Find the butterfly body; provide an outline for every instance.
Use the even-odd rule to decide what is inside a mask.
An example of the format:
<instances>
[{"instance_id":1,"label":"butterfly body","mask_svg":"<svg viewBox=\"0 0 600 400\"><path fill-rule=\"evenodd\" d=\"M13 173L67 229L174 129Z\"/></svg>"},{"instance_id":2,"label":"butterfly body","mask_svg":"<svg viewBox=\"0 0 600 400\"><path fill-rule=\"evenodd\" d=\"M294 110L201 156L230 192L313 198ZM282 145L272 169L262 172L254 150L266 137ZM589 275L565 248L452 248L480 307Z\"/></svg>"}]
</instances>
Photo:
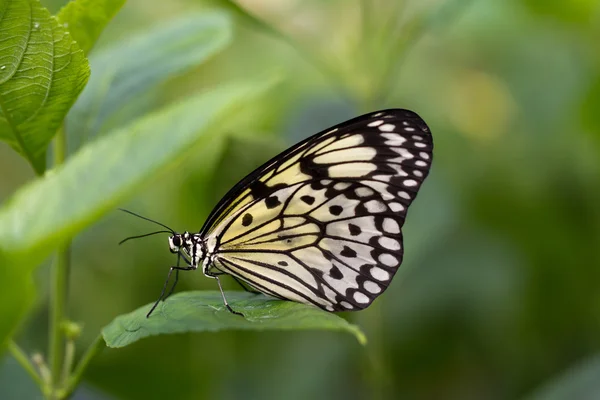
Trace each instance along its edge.
<instances>
[{"instance_id":1,"label":"butterfly body","mask_svg":"<svg viewBox=\"0 0 600 400\"><path fill-rule=\"evenodd\" d=\"M174 234L169 240L171 251L178 254L188 262L187 270L202 268L205 275L218 280L218 275L229 274L267 295L314 305L328 311L359 310L365 308L388 287L403 258L402 228L408 209L429 172L432 160L433 140L428 127L416 113L401 109L390 109L363 115L312 136L265 163L236 184L216 206L199 233Z\"/></svg>"}]
</instances>

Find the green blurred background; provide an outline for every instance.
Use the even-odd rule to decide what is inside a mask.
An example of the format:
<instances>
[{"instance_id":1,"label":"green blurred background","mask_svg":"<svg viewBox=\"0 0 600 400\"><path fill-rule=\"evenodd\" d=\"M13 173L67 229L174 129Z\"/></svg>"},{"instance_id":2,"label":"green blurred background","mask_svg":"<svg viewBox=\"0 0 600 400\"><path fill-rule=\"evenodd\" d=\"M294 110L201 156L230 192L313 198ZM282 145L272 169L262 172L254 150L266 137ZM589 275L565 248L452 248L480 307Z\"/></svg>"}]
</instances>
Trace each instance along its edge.
<instances>
[{"instance_id":1,"label":"green blurred background","mask_svg":"<svg viewBox=\"0 0 600 400\"><path fill-rule=\"evenodd\" d=\"M238 3L294 40L285 41L237 16L232 44L208 62L180 73L146 92L133 107L107 123L104 131L213 85L241 78L260 80L278 76L281 82L250 109L239 111L240 119L226 141L187 159L176 169L158 177L125 206L180 230L198 231L212 207L231 185L265 160L300 139L356 115L379 108L400 107L417 111L429 124L436 142L434 169L409 214L405 230L406 259L390 288L368 310L343 315L364 329L370 341L364 349L349 335L312 332L231 332L178 335L150 338L123 349L104 351L91 366L76 399L384 399L600 399L600 217L600 2L593 0L566 1L548 0L245 0ZM151 231L151 225L114 211L74 240L70 317L84 324L82 343L89 343L112 318L156 299L172 259L164 237L153 237L117 246L122 237ZM129 0L102 36L94 54L197 10L214 10L221 3L196 0ZM38 274L38 301L17 338L28 349L45 350L47 314L47 265ZM0 201L34 177L30 166L4 144L0 143ZM36 387L9 356L0 368L0 399L39 399ZM177 290L215 289L214 282L195 273L185 274ZM59 0L41 1L54 12L65 3ZM236 283L226 281L227 289L238 290Z\"/></svg>"}]
</instances>

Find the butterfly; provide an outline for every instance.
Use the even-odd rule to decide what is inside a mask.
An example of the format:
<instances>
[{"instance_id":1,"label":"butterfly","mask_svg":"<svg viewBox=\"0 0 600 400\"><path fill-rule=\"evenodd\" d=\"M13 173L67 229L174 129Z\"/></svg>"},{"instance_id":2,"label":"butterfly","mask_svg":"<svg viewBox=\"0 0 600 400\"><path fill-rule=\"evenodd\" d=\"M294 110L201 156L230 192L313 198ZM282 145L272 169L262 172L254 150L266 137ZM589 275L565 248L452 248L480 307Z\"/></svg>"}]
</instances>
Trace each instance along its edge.
<instances>
[{"instance_id":1,"label":"butterfly","mask_svg":"<svg viewBox=\"0 0 600 400\"><path fill-rule=\"evenodd\" d=\"M226 274L257 291L281 299L310 304L328 311L363 310L386 290L403 259L403 242L402 229L407 213L431 167L433 146L432 135L426 123L414 112L403 109L388 109L360 116L313 135L279 154L249 174L233 187L217 204L198 233L177 233L163 224L150 220L168 229L171 234L168 240L171 252L178 255L177 265L171 268L160 296L147 315L149 317L159 302L171 294L177 282L179 271L201 269L204 275L216 280L225 305L231 313L239 314L227 302L219 277ZM165 293L172 271L176 272L175 282L165 297ZM182 258L187 266L179 266Z\"/></svg>"}]
</instances>

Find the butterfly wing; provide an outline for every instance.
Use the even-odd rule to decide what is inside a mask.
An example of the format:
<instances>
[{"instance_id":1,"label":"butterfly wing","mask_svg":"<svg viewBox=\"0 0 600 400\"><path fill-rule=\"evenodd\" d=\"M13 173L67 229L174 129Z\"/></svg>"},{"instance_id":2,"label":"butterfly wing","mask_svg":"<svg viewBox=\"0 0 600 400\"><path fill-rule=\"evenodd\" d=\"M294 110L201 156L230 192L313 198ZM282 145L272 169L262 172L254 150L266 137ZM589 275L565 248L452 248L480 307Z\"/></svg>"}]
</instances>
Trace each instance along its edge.
<instances>
[{"instance_id":1,"label":"butterfly wing","mask_svg":"<svg viewBox=\"0 0 600 400\"><path fill-rule=\"evenodd\" d=\"M269 161L250 174L231 190L217 206L202 230L207 238L209 251L214 254L214 267L242 279L262 292L278 297L316 305L329 311L363 309L387 288L403 258L402 229L407 211L429 171L432 160L433 141L428 127L418 115L408 110L391 109L361 116L314 135Z\"/></svg>"}]
</instances>

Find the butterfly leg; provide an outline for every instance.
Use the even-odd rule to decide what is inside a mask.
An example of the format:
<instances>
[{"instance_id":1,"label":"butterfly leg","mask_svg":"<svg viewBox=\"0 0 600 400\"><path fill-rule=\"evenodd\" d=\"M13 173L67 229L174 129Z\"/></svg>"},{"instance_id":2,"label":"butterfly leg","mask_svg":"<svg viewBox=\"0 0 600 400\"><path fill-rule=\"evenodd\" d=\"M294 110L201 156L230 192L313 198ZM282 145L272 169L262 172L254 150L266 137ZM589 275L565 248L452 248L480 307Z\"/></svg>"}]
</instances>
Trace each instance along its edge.
<instances>
[{"instance_id":1,"label":"butterfly leg","mask_svg":"<svg viewBox=\"0 0 600 400\"><path fill-rule=\"evenodd\" d=\"M178 272L179 270L183 270L187 271L196 269L192 266L182 267L176 266L174 266L170 268L167 278L163 286L161 293L159 297L152 307L148 313L147 312L146 318L150 318L149 317L155 309L160 301L164 298L164 295L169 281L172 273L174 270Z\"/></svg>"},{"instance_id":2,"label":"butterfly leg","mask_svg":"<svg viewBox=\"0 0 600 400\"><path fill-rule=\"evenodd\" d=\"M178 282L179 273L179 269L176 269L175 272L175 277L174 282L169 291L162 299L163 302L172 294Z\"/></svg>"},{"instance_id":3,"label":"butterfly leg","mask_svg":"<svg viewBox=\"0 0 600 400\"><path fill-rule=\"evenodd\" d=\"M241 313L233 310L228 303L221 285L219 277L216 275L212 274L208 276L210 276L215 279L216 279L224 304L231 313L244 317L244 314Z\"/></svg>"},{"instance_id":4,"label":"butterfly leg","mask_svg":"<svg viewBox=\"0 0 600 400\"><path fill-rule=\"evenodd\" d=\"M167 295L162 298L162 301L165 301L173 292L178 282L179 273L179 269L176 269L175 276L175 280L171 288L167 294ZM177 262L176 267L179 268L181 257L181 253L178 253Z\"/></svg>"}]
</instances>

